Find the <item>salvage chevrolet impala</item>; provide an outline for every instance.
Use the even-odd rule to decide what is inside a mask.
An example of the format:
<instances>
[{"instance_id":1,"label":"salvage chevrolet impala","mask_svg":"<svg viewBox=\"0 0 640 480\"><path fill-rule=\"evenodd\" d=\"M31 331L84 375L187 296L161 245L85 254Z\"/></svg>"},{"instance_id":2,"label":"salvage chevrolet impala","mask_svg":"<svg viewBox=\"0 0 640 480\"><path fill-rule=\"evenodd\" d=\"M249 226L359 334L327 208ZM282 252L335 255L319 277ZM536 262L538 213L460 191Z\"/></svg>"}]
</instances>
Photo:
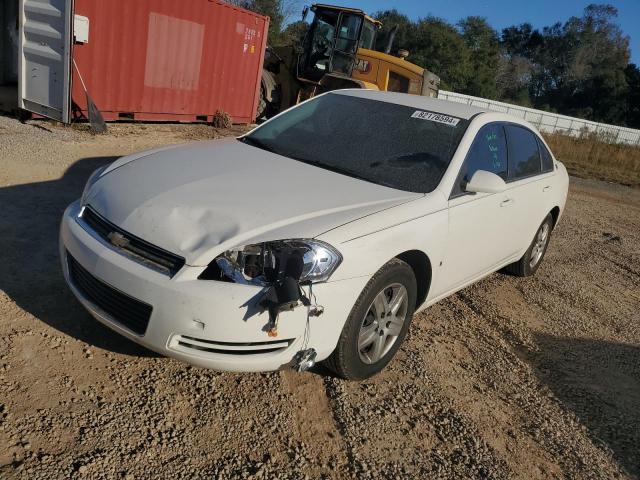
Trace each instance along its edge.
<instances>
[{"instance_id":1,"label":"salvage chevrolet impala","mask_svg":"<svg viewBox=\"0 0 640 480\"><path fill-rule=\"evenodd\" d=\"M532 125L512 116L425 97L358 90L341 90L318 96L269 120L243 137L169 147L127 156L97 170L88 181L81 198L68 207L61 222L60 247L64 275L72 292L95 318L126 337L155 351L196 365L230 371L269 371L289 366L303 370L320 361L343 378L362 379L381 371L402 345L414 313L500 269L520 277L534 274L543 260L553 230L563 212L568 186L567 172Z\"/></svg>"}]
</instances>

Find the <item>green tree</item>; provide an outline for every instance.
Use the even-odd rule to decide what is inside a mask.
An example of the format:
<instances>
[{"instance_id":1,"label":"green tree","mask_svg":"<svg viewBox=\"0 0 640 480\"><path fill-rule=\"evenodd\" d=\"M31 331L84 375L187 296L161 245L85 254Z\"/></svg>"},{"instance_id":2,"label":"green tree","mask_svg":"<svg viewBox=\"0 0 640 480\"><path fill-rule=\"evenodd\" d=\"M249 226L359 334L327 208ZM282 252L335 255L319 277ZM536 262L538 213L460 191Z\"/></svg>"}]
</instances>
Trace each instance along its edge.
<instances>
[{"instance_id":1,"label":"green tree","mask_svg":"<svg viewBox=\"0 0 640 480\"><path fill-rule=\"evenodd\" d=\"M624 122L626 112L625 103L628 87L625 72L630 57L628 37L624 36L615 21L617 10L609 5L592 5L587 7L582 18L572 18L565 25L564 30L576 43L566 46L573 52L568 71L566 88L564 92L565 105L569 110L578 111L585 108L589 118L610 123L619 123Z\"/></svg>"},{"instance_id":2,"label":"green tree","mask_svg":"<svg viewBox=\"0 0 640 480\"><path fill-rule=\"evenodd\" d=\"M511 55L504 53L500 56L498 70L495 80L498 93L498 98L505 101L528 107L532 106L529 90L532 79L534 66L528 58L518 55Z\"/></svg>"},{"instance_id":3,"label":"green tree","mask_svg":"<svg viewBox=\"0 0 640 480\"><path fill-rule=\"evenodd\" d=\"M282 29L284 20L284 15L282 11L282 4L281 0L251 0L252 5L250 9L256 12L270 17L269 31L268 36L268 42L271 44L276 43Z\"/></svg>"},{"instance_id":4,"label":"green tree","mask_svg":"<svg viewBox=\"0 0 640 480\"><path fill-rule=\"evenodd\" d=\"M441 78L441 88L464 93L472 74L471 54L469 49L459 32L454 27L443 20L435 17L428 17L418 21L415 27L415 36L411 40L409 49L411 53L409 60L430 70Z\"/></svg>"},{"instance_id":5,"label":"green tree","mask_svg":"<svg viewBox=\"0 0 640 480\"><path fill-rule=\"evenodd\" d=\"M262 15L269 16L270 20L268 36L268 43L275 44L281 43L280 36L287 21L295 15L299 10L300 0L226 0L231 4L253 11Z\"/></svg>"},{"instance_id":6,"label":"green tree","mask_svg":"<svg viewBox=\"0 0 640 480\"><path fill-rule=\"evenodd\" d=\"M389 35L394 26L398 27L396 34L393 48L391 53L395 53L400 48L408 50L410 54L407 60L431 71L441 77L441 88L464 92L471 74L470 52L461 35L454 27L443 20L435 17L427 17L414 22L405 15L394 9L377 13L373 16L383 23L382 29L379 33L376 48L382 51L387 44Z\"/></svg>"},{"instance_id":7,"label":"green tree","mask_svg":"<svg viewBox=\"0 0 640 480\"><path fill-rule=\"evenodd\" d=\"M626 101L626 124L633 128L640 128L640 69L634 64L629 64L625 70L626 79L628 86L628 95Z\"/></svg>"},{"instance_id":8,"label":"green tree","mask_svg":"<svg viewBox=\"0 0 640 480\"><path fill-rule=\"evenodd\" d=\"M534 29L532 25L528 23L524 23L518 26L513 26L503 29L502 33L501 44L504 51L507 55L517 56L531 59L536 58L544 41L543 37L539 31Z\"/></svg>"},{"instance_id":9,"label":"green tree","mask_svg":"<svg viewBox=\"0 0 640 480\"><path fill-rule=\"evenodd\" d=\"M410 49L410 47L415 47L415 24L405 15L400 13L395 9L390 10L380 11L372 16L382 23L382 28L379 30L376 41L376 49L379 51L384 51L388 43L391 32L396 26L397 28L391 53L395 53L399 49Z\"/></svg>"},{"instance_id":10,"label":"green tree","mask_svg":"<svg viewBox=\"0 0 640 480\"><path fill-rule=\"evenodd\" d=\"M469 50L471 67L473 71L465 88L465 93L485 98L494 99L498 97L498 90L496 81L500 65L500 47L497 33L488 23L486 19L481 17L471 16L461 20L458 24L464 41Z\"/></svg>"},{"instance_id":11,"label":"green tree","mask_svg":"<svg viewBox=\"0 0 640 480\"><path fill-rule=\"evenodd\" d=\"M544 38L540 32L532 27L528 22L517 26L513 26L503 29L501 37L501 46L502 50L500 66L500 70L496 80L500 98L504 100L526 106L533 106L533 99L539 97L541 91L540 78L542 68L539 61L540 53L544 43Z\"/></svg>"},{"instance_id":12,"label":"green tree","mask_svg":"<svg viewBox=\"0 0 640 480\"><path fill-rule=\"evenodd\" d=\"M300 20L300 21L289 23L279 35L274 45L293 45L298 46L302 45L302 41L305 35L309 28L309 24L305 22Z\"/></svg>"},{"instance_id":13,"label":"green tree","mask_svg":"<svg viewBox=\"0 0 640 480\"><path fill-rule=\"evenodd\" d=\"M613 6L592 4L585 8L582 17L572 17L563 24L559 22L539 32L526 23L518 27L510 27L502 31L502 46L509 62L515 62L525 58L530 64L529 95L534 106L594 120L615 123L623 123L626 115L625 99L628 93L627 77L625 71L629 58L628 38L624 36L616 23L617 11ZM506 90L507 96L513 96L515 92Z\"/></svg>"}]
</instances>

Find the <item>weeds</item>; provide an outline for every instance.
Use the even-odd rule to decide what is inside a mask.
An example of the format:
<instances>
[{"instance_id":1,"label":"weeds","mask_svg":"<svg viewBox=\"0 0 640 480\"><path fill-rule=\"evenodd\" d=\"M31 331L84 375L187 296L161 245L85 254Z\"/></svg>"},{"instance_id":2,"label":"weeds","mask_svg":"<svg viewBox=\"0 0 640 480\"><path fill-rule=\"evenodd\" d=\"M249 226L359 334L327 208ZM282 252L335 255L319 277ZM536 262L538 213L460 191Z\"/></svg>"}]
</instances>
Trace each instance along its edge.
<instances>
[{"instance_id":1,"label":"weeds","mask_svg":"<svg viewBox=\"0 0 640 480\"><path fill-rule=\"evenodd\" d=\"M556 133L554 134L543 134L556 158L564 163L570 174L585 178L593 178L613 182L636 187L640 187L640 146L609 143L603 134L589 133L575 137Z\"/></svg>"}]
</instances>

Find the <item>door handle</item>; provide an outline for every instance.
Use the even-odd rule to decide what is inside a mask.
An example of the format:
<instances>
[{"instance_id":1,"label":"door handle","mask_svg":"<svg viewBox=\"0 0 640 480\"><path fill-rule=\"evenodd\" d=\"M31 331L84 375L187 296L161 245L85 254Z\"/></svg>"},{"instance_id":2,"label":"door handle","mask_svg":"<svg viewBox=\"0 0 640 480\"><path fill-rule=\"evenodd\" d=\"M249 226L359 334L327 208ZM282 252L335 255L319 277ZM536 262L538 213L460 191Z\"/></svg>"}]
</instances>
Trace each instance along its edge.
<instances>
[{"instance_id":1,"label":"door handle","mask_svg":"<svg viewBox=\"0 0 640 480\"><path fill-rule=\"evenodd\" d=\"M552 188L550 187L552 186L548 185L543 188L543 192L546 192L550 190Z\"/></svg>"},{"instance_id":2,"label":"door handle","mask_svg":"<svg viewBox=\"0 0 640 480\"><path fill-rule=\"evenodd\" d=\"M500 204L501 207L504 207L510 205L513 201L513 199L511 198L505 198Z\"/></svg>"}]
</instances>

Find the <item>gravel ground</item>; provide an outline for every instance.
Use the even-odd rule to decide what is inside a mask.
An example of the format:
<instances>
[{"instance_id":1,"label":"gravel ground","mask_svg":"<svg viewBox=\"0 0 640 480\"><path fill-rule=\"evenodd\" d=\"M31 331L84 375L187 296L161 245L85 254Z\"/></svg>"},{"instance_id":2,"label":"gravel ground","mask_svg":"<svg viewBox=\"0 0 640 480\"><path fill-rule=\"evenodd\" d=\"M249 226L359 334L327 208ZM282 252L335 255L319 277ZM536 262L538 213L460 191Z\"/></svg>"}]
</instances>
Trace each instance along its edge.
<instances>
[{"instance_id":1,"label":"gravel ground","mask_svg":"<svg viewBox=\"0 0 640 480\"><path fill-rule=\"evenodd\" d=\"M553 236L546 260L534 278L522 279L496 274L417 315L402 351L383 373L367 382L352 383L332 378L320 369L310 373L226 374L195 368L148 352L93 321L63 284L57 253L57 226L64 207L79 196L88 174L99 165L127 153L159 145L228 134L203 126L113 125L108 135L95 137L82 130L35 122L25 125L0 116L0 394L0 478L42 479L243 478L640 478L640 191L600 182L572 179L567 211Z\"/></svg>"}]
</instances>

